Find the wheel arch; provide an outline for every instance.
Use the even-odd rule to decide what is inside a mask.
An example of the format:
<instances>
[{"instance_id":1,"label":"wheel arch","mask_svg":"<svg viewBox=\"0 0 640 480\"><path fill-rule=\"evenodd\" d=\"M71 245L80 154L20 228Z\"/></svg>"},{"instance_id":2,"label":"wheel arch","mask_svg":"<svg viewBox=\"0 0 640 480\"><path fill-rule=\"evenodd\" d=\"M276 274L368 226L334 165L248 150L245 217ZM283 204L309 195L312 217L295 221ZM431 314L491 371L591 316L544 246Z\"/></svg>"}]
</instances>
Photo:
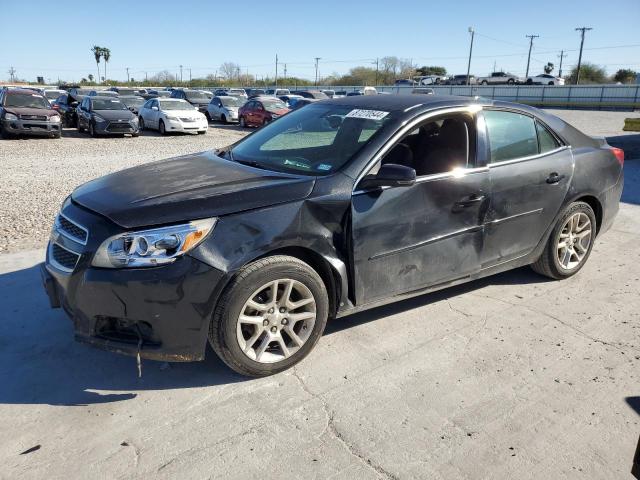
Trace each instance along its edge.
<instances>
[{"instance_id":1,"label":"wheel arch","mask_svg":"<svg viewBox=\"0 0 640 480\"><path fill-rule=\"evenodd\" d=\"M602 224L603 216L603 208L601 203L599 199L592 195L583 195L574 199L571 203L576 202L582 202L586 203L591 207L594 212L596 219L596 236L599 232Z\"/></svg>"}]
</instances>

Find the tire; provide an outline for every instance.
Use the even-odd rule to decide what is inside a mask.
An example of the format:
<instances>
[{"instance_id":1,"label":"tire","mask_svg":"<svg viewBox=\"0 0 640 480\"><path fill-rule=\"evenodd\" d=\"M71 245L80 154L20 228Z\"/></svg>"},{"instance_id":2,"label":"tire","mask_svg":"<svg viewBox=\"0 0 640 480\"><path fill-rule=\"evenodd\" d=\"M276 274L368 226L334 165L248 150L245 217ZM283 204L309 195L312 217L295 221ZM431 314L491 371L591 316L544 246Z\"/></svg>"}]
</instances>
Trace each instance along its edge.
<instances>
[{"instance_id":1,"label":"tire","mask_svg":"<svg viewBox=\"0 0 640 480\"><path fill-rule=\"evenodd\" d=\"M11 134L5 130L5 129L0 126L0 139L2 139L7 140L11 138Z\"/></svg>"},{"instance_id":2,"label":"tire","mask_svg":"<svg viewBox=\"0 0 640 480\"><path fill-rule=\"evenodd\" d=\"M263 118L262 127L263 127L269 124L270 122L269 120L265 118L264 120Z\"/></svg>"},{"instance_id":3,"label":"tire","mask_svg":"<svg viewBox=\"0 0 640 480\"><path fill-rule=\"evenodd\" d=\"M53 134L53 138L55 139L59 139L63 136L62 135L60 131L58 132Z\"/></svg>"},{"instance_id":4,"label":"tire","mask_svg":"<svg viewBox=\"0 0 640 480\"><path fill-rule=\"evenodd\" d=\"M212 122L212 118L208 111L208 109L205 113L205 116L208 122Z\"/></svg>"},{"instance_id":5,"label":"tire","mask_svg":"<svg viewBox=\"0 0 640 480\"><path fill-rule=\"evenodd\" d=\"M529 85L533 85L533 80L531 79L527 79L526 84Z\"/></svg>"},{"instance_id":6,"label":"tire","mask_svg":"<svg viewBox=\"0 0 640 480\"><path fill-rule=\"evenodd\" d=\"M77 131L80 133L84 133L85 129L83 127L82 128L78 122Z\"/></svg>"},{"instance_id":7,"label":"tire","mask_svg":"<svg viewBox=\"0 0 640 480\"><path fill-rule=\"evenodd\" d=\"M89 135L94 138L97 138L98 135L97 134L95 131L95 128L92 122L89 122Z\"/></svg>"},{"instance_id":8,"label":"tire","mask_svg":"<svg viewBox=\"0 0 640 480\"><path fill-rule=\"evenodd\" d=\"M541 255L536 262L531 265L532 269L536 272L547 277L558 280L568 278L576 274L584 265L588 259L592 250L597 230L597 224L595 215L592 208L586 202L574 202L568 206L559 218L551 233L543 251ZM576 218L576 216L584 222L586 217L590 221L588 228L590 232L588 236L589 243L586 249L584 247L584 238L580 238L577 242L573 236L571 240L574 245L579 245L575 248L572 247L577 257L581 252L582 256L577 264L569 267L562 264L559 256L566 254L566 248L558 252L561 248L559 244L563 239L560 235L566 235L567 222L572 218ZM579 234L583 234L588 230L584 226ZM571 239L567 239L563 241L566 243ZM574 258L571 254L569 261ZM585 251L580 252L581 248Z\"/></svg>"},{"instance_id":9,"label":"tire","mask_svg":"<svg viewBox=\"0 0 640 480\"><path fill-rule=\"evenodd\" d=\"M548 85L552 86L555 84L553 83L555 82L551 81L547 83L549 84Z\"/></svg>"},{"instance_id":10,"label":"tire","mask_svg":"<svg viewBox=\"0 0 640 480\"><path fill-rule=\"evenodd\" d=\"M159 133L163 136L167 134L165 125L163 120L161 119L159 122L159 127L158 125Z\"/></svg>"},{"instance_id":11,"label":"tire","mask_svg":"<svg viewBox=\"0 0 640 480\"><path fill-rule=\"evenodd\" d=\"M481 85L488 85L488 81L485 80L481 82Z\"/></svg>"},{"instance_id":12,"label":"tire","mask_svg":"<svg viewBox=\"0 0 640 480\"><path fill-rule=\"evenodd\" d=\"M140 116L138 122L139 120L139 132L143 132L145 129L144 119Z\"/></svg>"},{"instance_id":13,"label":"tire","mask_svg":"<svg viewBox=\"0 0 640 480\"><path fill-rule=\"evenodd\" d=\"M203 131L198 131L198 133L197 131L198 135L203 135L207 133L207 130Z\"/></svg>"},{"instance_id":14,"label":"tire","mask_svg":"<svg viewBox=\"0 0 640 480\"><path fill-rule=\"evenodd\" d=\"M515 80L511 78L507 80L507 84L509 85L513 85L515 82Z\"/></svg>"},{"instance_id":15,"label":"tire","mask_svg":"<svg viewBox=\"0 0 640 480\"><path fill-rule=\"evenodd\" d=\"M247 126L246 121L244 117L245 116L240 116L239 123L240 127L242 128L246 128Z\"/></svg>"},{"instance_id":16,"label":"tire","mask_svg":"<svg viewBox=\"0 0 640 480\"><path fill-rule=\"evenodd\" d=\"M297 258L281 255L277 255L258 260L243 267L230 282L222 295L214 312L209 331L209 340L212 347L219 357L233 370L243 375L257 377L268 376L290 368L308 355L320 338L326 325L329 305L326 288L320 276L307 264ZM282 303L288 285L297 285L288 288L290 292L304 291L307 299L311 298L315 307L311 312L304 311L305 316L314 315L310 330L306 330L311 319L300 319L288 326L286 316L298 314L298 307L291 307L291 311L283 311L282 306L267 310L270 301L261 304L259 297L269 290L274 281L278 281L276 300ZM255 310L257 317L268 323L244 324L242 328L250 328L247 332L238 328L241 315L246 319L248 304L253 300L254 305L265 306L264 310ZM298 346L294 345L293 337L288 336L287 328L297 329L296 338L302 343ZM270 333L276 331L290 355L286 356L281 345ZM247 342L244 346L247 352L243 351L240 341ZM262 353L257 352L265 344ZM290 303L283 302L288 308ZM300 308L313 308L305 306Z\"/></svg>"},{"instance_id":17,"label":"tire","mask_svg":"<svg viewBox=\"0 0 640 480\"><path fill-rule=\"evenodd\" d=\"M227 124L228 122L228 121L225 114L222 114L220 118L220 119L223 124Z\"/></svg>"},{"instance_id":18,"label":"tire","mask_svg":"<svg viewBox=\"0 0 640 480\"><path fill-rule=\"evenodd\" d=\"M132 138L136 138L140 136L140 132L139 131L137 132L132 133Z\"/></svg>"}]
</instances>

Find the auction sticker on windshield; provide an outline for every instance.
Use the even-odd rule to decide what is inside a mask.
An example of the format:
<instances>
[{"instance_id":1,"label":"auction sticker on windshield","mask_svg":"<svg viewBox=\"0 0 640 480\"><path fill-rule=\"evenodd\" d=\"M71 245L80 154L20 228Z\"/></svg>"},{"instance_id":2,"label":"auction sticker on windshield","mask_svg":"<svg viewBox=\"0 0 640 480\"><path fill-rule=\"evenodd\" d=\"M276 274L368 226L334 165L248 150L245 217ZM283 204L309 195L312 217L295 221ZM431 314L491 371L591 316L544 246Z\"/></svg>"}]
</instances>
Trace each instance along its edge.
<instances>
[{"instance_id":1,"label":"auction sticker on windshield","mask_svg":"<svg viewBox=\"0 0 640 480\"><path fill-rule=\"evenodd\" d=\"M389 114L389 112L373 110L359 109L354 109L347 114L344 118L359 118L373 120L380 120Z\"/></svg>"}]
</instances>

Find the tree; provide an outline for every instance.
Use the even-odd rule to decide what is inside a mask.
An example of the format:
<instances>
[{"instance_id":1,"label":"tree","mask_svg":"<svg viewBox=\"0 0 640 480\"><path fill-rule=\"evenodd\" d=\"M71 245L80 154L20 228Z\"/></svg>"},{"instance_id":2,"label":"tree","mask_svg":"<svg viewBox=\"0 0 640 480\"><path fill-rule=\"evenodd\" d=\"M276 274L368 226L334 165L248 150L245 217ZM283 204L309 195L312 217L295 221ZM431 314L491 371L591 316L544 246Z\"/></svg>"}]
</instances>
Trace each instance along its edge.
<instances>
[{"instance_id":1,"label":"tree","mask_svg":"<svg viewBox=\"0 0 640 480\"><path fill-rule=\"evenodd\" d=\"M93 82L94 78L95 77L91 74L90 73L87 77L90 82Z\"/></svg>"},{"instance_id":2,"label":"tree","mask_svg":"<svg viewBox=\"0 0 640 480\"><path fill-rule=\"evenodd\" d=\"M630 69L619 69L615 74L613 78L616 82L625 83L633 83L637 79L638 73Z\"/></svg>"},{"instance_id":3,"label":"tree","mask_svg":"<svg viewBox=\"0 0 640 480\"><path fill-rule=\"evenodd\" d=\"M423 66L416 69L416 74L423 76L433 75L440 76L446 76L447 72L446 68L441 66Z\"/></svg>"},{"instance_id":4,"label":"tree","mask_svg":"<svg viewBox=\"0 0 640 480\"><path fill-rule=\"evenodd\" d=\"M164 70L148 78L151 85L156 84L174 83L176 80L176 76L167 70Z\"/></svg>"},{"instance_id":5,"label":"tree","mask_svg":"<svg viewBox=\"0 0 640 480\"><path fill-rule=\"evenodd\" d=\"M220 67L220 73L225 79L230 80L234 78L239 76L240 72L240 67L237 63L231 62L224 62Z\"/></svg>"},{"instance_id":6,"label":"tree","mask_svg":"<svg viewBox=\"0 0 640 480\"><path fill-rule=\"evenodd\" d=\"M109 62L111 55L110 49L106 48L102 48L102 56L105 62L105 66L104 67L105 73L104 78L107 79L107 63Z\"/></svg>"},{"instance_id":7,"label":"tree","mask_svg":"<svg viewBox=\"0 0 640 480\"><path fill-rule=\"evenodd\" d=\"M102 56L102 48L98 46L94 45L91 50L94 55L98 72L98 79L100 78L100 74L99 63Z\"/></svg>"},{"instance_id":8,"label":"tree","mask_svg":"<svg viewBox=\"0 0 640 480\"><path fill-rule=\"evenodd\" d=\"M380 59L380 64L383 72L387 74L391 73L395 77L398 67L399 61L398 57L392 56L387 56Z\"/></svg>"},{"instance_id":9,"label":"tree","mask_svg":"<svg viewBox=\"0 0 640 480\"><path fill-rule=\"evenodd\" d=\"M580 84L602 84L607 82L607 76L604 68L591 63L583 63L580 70ZM577 66L571 70L569 77L569 83L574 84L576 83L577 75Z\"/></svg>"},{"instance_id":10,"label":"tree","mask_svg":"<svg viewBox=\"0 0 640 480\"><path fill-rule=\"evenodd\" d=\"M554 69L555 67L553 63L552 62L548 62L544 67L544 71L546 74L550 74Z\"/></svg>"}]
</instances>

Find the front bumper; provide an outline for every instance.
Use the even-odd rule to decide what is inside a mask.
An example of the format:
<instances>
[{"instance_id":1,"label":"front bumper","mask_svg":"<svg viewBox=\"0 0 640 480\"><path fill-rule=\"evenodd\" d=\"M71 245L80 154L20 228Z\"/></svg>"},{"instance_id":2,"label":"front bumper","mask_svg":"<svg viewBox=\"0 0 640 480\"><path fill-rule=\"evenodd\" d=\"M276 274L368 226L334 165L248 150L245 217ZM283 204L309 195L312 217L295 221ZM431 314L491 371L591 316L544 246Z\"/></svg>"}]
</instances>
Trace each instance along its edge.
<instances>
[{"instance_id":1,"label":"front bumper","mask_svg":"<svg viewBox=\"0 0 640 480\"><path fill-rule=\"evenodd\" d=\"M100 134L106 135L121 134L135 134L139 132L139 128L137 123L133 124L129 122L106 121L104 122L95 122L94 127L95 133Z\"/></svg>"},{"instance_id":2,"label":"front bumper","mask_svg":"<svg viewBox=\"0 0 640 480\"><path fill-rule=\"evenodd\" d=\"M192 133L200 131L207 131L208 127L208 123L205 117L204 119L191 122L182 121L180 120L176 121L167 119L165 125L166 131L171 132Z\"/></svg>"},{"instance_id":3,"label":"front bumper","mask_svg":"<svg viewBox=\"0 0 640 480\"><path fill-rule=\"evenodd\" d=\"M12 134L23 134L43 136L50 136L60 134L61 130L61 122L56 123L47 121L37 120L17 119L19 120L8 120L2 119L3 130Z\"/></svg>"},{"instance_id":4,"label":"front bumper","mask_svg":"<svg viewBox=\"0 0 640 480\"><path fill-rule=\"evenodd\" d=\"M73 323L76 340L103 349L127 355L136 355L141 341L140 356L147 359L171 361L185 361L202 360L204 356L209 326L216 299L225 277L224 273L190 256L181 257L172 264L151 268L125 269L105 269L91 267L90 263L94 253L101 240L118 229L106 220L68 202L62 211L66 216L89 231L87 244L83 246L67 237L53 233L45 262L41 267L42 282L52 308L63 308ZM78 253L78 261L70 268L62 269L52 256L52 244L60 245L65 249Z\"/></svg>"}]
</instances>

